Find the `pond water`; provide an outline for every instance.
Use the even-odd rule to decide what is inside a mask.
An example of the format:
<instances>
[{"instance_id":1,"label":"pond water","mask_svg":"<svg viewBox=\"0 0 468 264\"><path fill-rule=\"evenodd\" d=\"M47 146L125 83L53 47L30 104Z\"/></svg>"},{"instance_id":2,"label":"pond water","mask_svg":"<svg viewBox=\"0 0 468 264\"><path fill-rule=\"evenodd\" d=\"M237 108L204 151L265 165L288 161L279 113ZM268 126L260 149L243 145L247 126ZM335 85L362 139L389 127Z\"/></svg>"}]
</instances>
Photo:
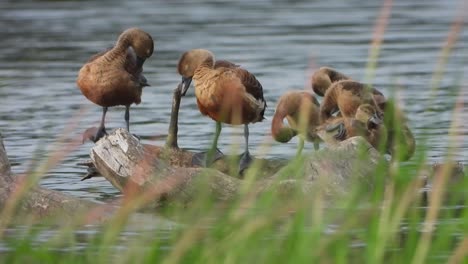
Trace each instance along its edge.
<instances>
[{"instance_id":1,"label":"pond water","mask_svg":"<svg viewBox=\"0 0 468 264\"><path fill-rule=\"evenodd\" d=\"M76 196L93 200L101 200L118 195L117 191L102 178L79 182L86 171L76 163L88 159L91 143L75 145L86 128L98 125L102 109L93 104L82 95L75 83L78 70L90 56L110 46L125 28L137 26L151 34L155 40L155 53L145 64L144 73L152 87L145 88L141 104L131 108L131 130L146 143L163 145L167 131L173 91L180 79L175 69L178 58L185 50L202 47L211 50L220 58L231 60L254 73L262 84L268 105L265 122L250 125L252 154L272 158L288 158L295 154L296 143L282 144L274 143L270 136L270 124L276 102L281 94L290 89L309 89L310 74L320 66L331 66L359 80L364 80L374 25L381 7L380 1L344 0L314 1L154 1L144 0L122 1L31 1L3 0L0 5L0 128L15 173L23 173L45 162L52 150L65 151L59 155L63 160L48 170L41 184L46 187L67 192ZM456 100L467 102L468 92L465 85L468 69L468 29L462 28L459 38L446 62L439 89L431 89L431 79L452 24L460 8L457 0L429 0L425 1L395 1L382 45L374 82L375 86L387 96L396 95L411 121L409 124L421 146L425 140L430 161L440 161L447 152L449 128L454 120L458 120L452 131L458 134L455 158L466 163L468 159L468 145L466 141L468 112L466 104L454 118L453 110ZM179 120L179 145L184 148L204 150L210 143L214 129L214 121L199 114L192 88L182 102ZM226 152L230 151L232 142L242 143L241 128L226 127L221 135L220 148ZM116 107L109 110L106 122L108 129L124 126L124 107ZM307 144L307 151L313 151L311 144Z\"/></svg>"}]
</instances>

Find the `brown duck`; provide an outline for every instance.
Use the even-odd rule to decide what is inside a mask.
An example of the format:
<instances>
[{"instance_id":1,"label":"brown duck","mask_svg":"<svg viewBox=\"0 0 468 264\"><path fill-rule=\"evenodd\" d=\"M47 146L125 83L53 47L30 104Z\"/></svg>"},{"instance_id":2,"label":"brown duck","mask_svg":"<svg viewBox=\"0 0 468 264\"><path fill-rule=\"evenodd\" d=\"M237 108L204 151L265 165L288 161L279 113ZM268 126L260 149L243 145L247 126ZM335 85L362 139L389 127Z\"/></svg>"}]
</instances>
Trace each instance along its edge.
<instances>
[{"instance_id":1,"label":"brown duck","mask_svg":"<svg viewBox=\"0 0 468 264\"><path fill-rule=\"evenodd\" d=\"M346 139L356 136L363 136L374 148L385 151L385 144L387 140L387 130L383 123L383 117L379 110L369 104L362 104L357 109L354 118L340 117L334 117L328 120L326 123L319 126L316 131L317 135L326 143L331 144L335 144Z\"/></svg>"},{"instance_id":2,"label":"brown duck","mask_svg":"<svg viewBox=\"0 0 468 264\"><path fill-rule=\"evenodd\" d=\"M129 110L131 103L139 104L141 101L142 88L148 85L146 78L142 75L143 64L153 53L154 46L152 37L147 33L137 28L131 28L124 31L119 37L114 47L106 51L100 53L94 56L80 69L77 80L77 84L83 94L88 99L94 103L103 107L103 111L100 125L95 134L87 136L94 142L98 141L102 136L106 135L105 124L105 118L108 107L122 105L126 106L125 117L127 130L129 130Z\"/></svg>"},{"instance_id":3,"label":"brown duck","mask_svg":"<svg viewBox=\"0 0 468 264\"><path fill-rule=\"evenodd\" d=\"M333 83L327 90L321 105L320 116L320 121L323 123L338 111L341 116L349 118L354 117L357 109L361 104L370 104L377 107L378 111L385 108L385 98L381 93L377 94L375 89L372 91L365 85L359 82L348 80L344 80Z\"/></svg>"},{"instance_id":4,"label":"brown duck","mask_svg":"<svg viewBox=\"0 0 468 264\"><path fill-rule=\"evenodd\" d=\"M221 129L221 123L237 125L244 124L245 150L241 157L240 166L241 173L248 166L251 160L248 147L248 139L249 133L248 124L263 121L266 104L263 95L263 90L262 86L255 76L246 70L232 63L225 61L215 67L216 63L214 55L210 51L202 49L194 49L184 53L181 57L178 64L178 71L182 78L183 90L182 94L184 95L188 89L193 78L195 87L195 95L197 99L197 104L201 113L210 117L216 122L216 131L214 141L212 146L205 161L205 166L211 163L211 155L217 148L217 143Z\"/></svg>"},{"instance_id":5,"label":"brown duck","mask_svg":"<svg viewBox=\"0 0 468 264\"><path fill-rule=\"evenodd\" d=\"M319 137L315 134L316 128L319 124L319 113L320 105L316 98L310 93L303 91L289 91L282 95L278 101L272 122L271 129L272 136L276 141L284 143L289 142L292 138L298 134L300 135L298 146L297 155L300 155L304 146L304 139L314 142L314 148L318 150ZM285 126L282 121L286 118L287 119L289 126Z\"/></svg>"}]
</instances>

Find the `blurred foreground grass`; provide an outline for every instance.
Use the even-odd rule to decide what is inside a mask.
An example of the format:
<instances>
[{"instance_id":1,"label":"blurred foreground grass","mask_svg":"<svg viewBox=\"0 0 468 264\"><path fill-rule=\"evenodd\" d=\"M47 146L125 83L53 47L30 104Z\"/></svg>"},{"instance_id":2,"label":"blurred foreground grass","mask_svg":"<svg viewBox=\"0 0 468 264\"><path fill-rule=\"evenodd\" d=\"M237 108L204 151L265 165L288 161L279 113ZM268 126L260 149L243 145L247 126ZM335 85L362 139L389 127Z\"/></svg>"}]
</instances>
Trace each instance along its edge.
<instances>
[{"instance_id":1,"label":"blurred foreground grass","mask_svg":"<svg viewBox=\"0 0 468 264\"><path fill-rule=\"evenodd\" d=\"M82 216L77 215L76 222L16 225L14 221L4 230L0 246L0 263L240 263L445 263L467 263L468 241L468 208L466 204L468 177L461 177L457 181L448 178L444 167L435 179L429 197L424 197L421 188L424 183L419 176L427 169L423 154L419 154L420 161L391 167L390 172L376 171L376 184L373 190L357 186L343 197L337 197L331 202L321 193L291 192L286 196L273 191L260 194L254 193L253 174L247 177L242 193L233 201L220 203L211 200L201 192L200 196L188 206L168 206L157 212L137 213L137 219L133 210L120 210L102 224L86 226L81 221Z\"/></svg>"},{"instance_id":2,"label":"blurred foreground grass","mask_svg":"<svg viewBox=\"0 0 468 264\"><path fill-rule=\"evenodd\" d=\"M272 191L257 195L254 190L255 169L246 179L241 193L236 200L222 203L212 201L200 191L200 196L187 207L173 206L166 207L157 212L140 213L136 220L135 213L125 205L104 223L90 226L81 222L83 216L77 215L77 222L62 223L24 224L29 221L23 218L20 226L14 219L1 231L0 248L0 263L415 263L468 263L468 208L467 204L468 176L457 180L449 179L449 171L442 169L438 177L433 180L433 186L427 198L422 191L424 183L420 177L427 168L424 144L419 143L418 150L411 163L393 164L387 172L382 165L375 173L376 177L375 188L371 190L357 185L344 197L336 197L331 203L320 193L291 192L286 196ZM371 83L377 64L378 54L392 2L387 0L376 26L373 42L370 49L367 81ZM437 88L443 69L463 22L457 18L444 46L432 82L432 91ZM454 141L448 143L446 162L451 160L451 146L457 145L455 134ZM459 102L454 108L454 124L457 119L456 112L462 109ZM300 166L291 166L292 171L301 170Z\"/></svg>"}]
</instances>

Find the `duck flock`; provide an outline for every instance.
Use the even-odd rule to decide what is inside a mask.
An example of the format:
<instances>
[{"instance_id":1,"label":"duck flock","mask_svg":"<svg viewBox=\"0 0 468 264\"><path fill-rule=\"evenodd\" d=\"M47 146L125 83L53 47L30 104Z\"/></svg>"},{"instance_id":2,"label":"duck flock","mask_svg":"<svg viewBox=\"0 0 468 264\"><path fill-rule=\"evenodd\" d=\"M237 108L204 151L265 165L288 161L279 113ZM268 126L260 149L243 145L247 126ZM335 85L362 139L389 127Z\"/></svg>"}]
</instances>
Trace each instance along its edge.
<instances>
[{"instance_id":1,"label":"duck flock","mask_svg":"<svg viewBox=\"0 0 468 264\"><path fill-rule=\"evenodd\" d=\"M415 148L415 140L406 123L406 119L402 111L379 91L355 80L329 67L322 67L313 74L311 85L314 93L306 91L288 91L279 98L271 126L271 134L276 141L286 143L295 136L299 136L299 143L297 155L301 154L305 140L313 142L314 148L318 149L320 140L331 145L354 136L362 136L373 146L380 151L391 155L393 159L408 160L413 155ZM239 172L247 168L252 160L248 147L249 131L249 124L263 121L267 104L263 95L263 87L253 74L234 63L224 60L217 60L212 52L204 49L193 49L182 54L176 68L183 79L179 87L182 97L187 92L193 80L198 108L202 114L208 116L216 122L216 131L213 143L206 154L198 158L205 167L223 155L217 148L217 142L221 132L222 123L234 125L244 125L245 150L240 159ZM119 37L114 47L95 55L80 69L77 80L77 84L84 96L92 102L102 107L103 111L99 128L85 133L84 138L96 142L107 134L105 127L105 118L108 107L122 105L126 107L125 114L126 128L130 132L130 105L141 103L142 88L149 85L143 74L143 63L153 54L154 44L151 35L138 28L131 28L124 31ZM321 105L315 96L323 96ZM282 122L287 119L288 127Z\"/></svg>"}]
</instances>

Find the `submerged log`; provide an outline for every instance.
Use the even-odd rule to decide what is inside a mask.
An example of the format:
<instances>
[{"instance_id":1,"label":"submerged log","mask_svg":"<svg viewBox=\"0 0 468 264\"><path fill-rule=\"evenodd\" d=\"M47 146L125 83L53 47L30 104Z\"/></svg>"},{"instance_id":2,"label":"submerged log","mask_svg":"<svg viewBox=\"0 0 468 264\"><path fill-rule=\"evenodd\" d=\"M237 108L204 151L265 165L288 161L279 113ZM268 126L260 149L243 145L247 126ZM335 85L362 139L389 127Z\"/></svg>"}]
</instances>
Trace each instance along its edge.
<instances>
[{"instance_id":1,"label":"submerged log","mask_svg":"<svg viewBox=\"0 0 468 264\"><path fill-rule=\"evenodd\" d=\"M76 218L79 213L87 210L99 204L83 200L61 192L35 186L35 180L24 176L20 176L12 175L10 168L10 164L8 159L1 134L0 135L0 209L3 218L8 216L19 215L23 215L27 214L36 218L41 218L55 216L60 216L60 218L66 218L71 219Z\"/></svg>"}]
</instances>

